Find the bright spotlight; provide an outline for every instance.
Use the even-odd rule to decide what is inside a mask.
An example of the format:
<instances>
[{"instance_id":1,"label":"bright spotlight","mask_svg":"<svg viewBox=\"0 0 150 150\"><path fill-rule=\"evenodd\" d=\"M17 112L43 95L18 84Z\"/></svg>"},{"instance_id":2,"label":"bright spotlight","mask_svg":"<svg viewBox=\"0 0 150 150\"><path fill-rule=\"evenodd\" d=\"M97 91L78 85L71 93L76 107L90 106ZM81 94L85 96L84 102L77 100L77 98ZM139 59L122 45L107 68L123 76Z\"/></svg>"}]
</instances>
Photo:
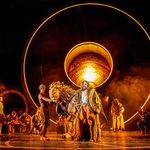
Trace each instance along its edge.
<instances>
[{"instance_id":1,"label":"bright spotlight","mask_svg":"<svg viewBox=\"0 0 150 150\"><path fill-rule=\"evenodd\" d=\"M84 69L83 75L83 79L91 82L95 82L95 81L97 77L96 70L92 67L88 67Z\"/></svg>"}]
</instances>

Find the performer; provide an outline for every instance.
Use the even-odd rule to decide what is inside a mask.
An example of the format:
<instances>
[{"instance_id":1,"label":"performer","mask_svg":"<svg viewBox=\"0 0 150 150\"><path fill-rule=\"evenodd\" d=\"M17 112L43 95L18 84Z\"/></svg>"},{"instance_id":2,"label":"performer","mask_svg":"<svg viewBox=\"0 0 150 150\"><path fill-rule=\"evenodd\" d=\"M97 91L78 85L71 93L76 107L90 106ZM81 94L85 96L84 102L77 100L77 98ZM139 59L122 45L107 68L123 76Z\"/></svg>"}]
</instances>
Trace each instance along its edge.
<instances>
[{"instance_id":1,"label":"performer","mask_svg":"<svg viewBox=\"0 0 150 150\"><path fill-rule=\"evenodd\" d=\"M147 135L150 131L150 112L149 112L145 110L141 109L139 112L140 121L137 122L137 125L140 130L142 134L146 134L147 132Z\"/></svg>"},{"instance_id":2,"label":"performer","mask_svg":"<svg viewBox=\"0 0 150 150\"><path fill-rule=\"evenodd\" d=\"M4 107L3 102L3 96L0 96L0 138L2 135L2 125L5 121Z\"/></svg>"},{"instance_id":3,"label":"performer","mask_svg":"<svg viewBox=\"0 0 150 150\"><path fill-rule=\"evenodd\" d=\"M31 116L26 112L24 112L19 118L20 126L21 124L20 129L22 125L24 127L26 128L25 132L28 133L30 132L31 122Z\"/></svg>"},{"instance_id":4,"label":"performer","mask_svg":"<svg viewBox=\"0 0 150 150\"><path fill-rule=\"evenodd\" d=\"M124 109L123 105L119 102L119 99L115 98L112 102L111 108L112 122L112 127L113 131L124 130L125 129L124 120L123 114L124 110Z\"/></svg>"},{"instance_id":5,"label":"performer","mask_svg":"<svg viewBox=\"0 0 150 150\"><path fill-rule=\"evenodd\" d=\"M84 138L88 140L88 137L84 137L84 128L87 128L87 124L89 125L90 133L90 141L101 141L101 129L100 124L99 115L102 110L101 98L100 97L94 88L91 88L88 81L83 81L80 89L76 91L75 95L76 109L77 109L76 116L74 122L75 130L74 128L75 134L74 132L75 140L84 140ZM87 132L86 135L88 135L89 136ZM81 127L82 124L82 129Z\"/></svg>"},{"instance_id":6,"label":"performer","mask_svg":"<svg viewBox=\"0 0 150 150\"><path fill-rule=\"evenodd\" d=\"M42 121L41 117L41 113L39 107L36 112L31 118L31 128L30 133L33 134L40 134L42 126L41 123L41 119Z\"/></svg>"},{"instance_id":7,"label":"performer","mask_svg":"<svg viewBox=\"0 0 150 150\"><path fill-rule=\"evenodd\" d=\"M47 98L46 95L46 85L42 84L39 86L40 93L38 95L39 102L40 104L41 118L42 118L41 123L42 127L40 135L40 137L41 135L40 140L46 141L44 140L49 140L46 136L47 129L50 123L49 108L48 110L49 106L49 102L52 102L51 99Z\"/></svg>"},{"instance_id":8,"label":"performer","mask_svg":"<svg viewBox=\"0 0 150 150\"><path fill-rule=\"evenodd\" d=\"M19 125L19 119L17 115L16 111L12 111L11 114L7 115L6 118L6 123L8 126L8 133L14 135L15 131L15 126L18 125Z\"/></svg>"}]
</instances>

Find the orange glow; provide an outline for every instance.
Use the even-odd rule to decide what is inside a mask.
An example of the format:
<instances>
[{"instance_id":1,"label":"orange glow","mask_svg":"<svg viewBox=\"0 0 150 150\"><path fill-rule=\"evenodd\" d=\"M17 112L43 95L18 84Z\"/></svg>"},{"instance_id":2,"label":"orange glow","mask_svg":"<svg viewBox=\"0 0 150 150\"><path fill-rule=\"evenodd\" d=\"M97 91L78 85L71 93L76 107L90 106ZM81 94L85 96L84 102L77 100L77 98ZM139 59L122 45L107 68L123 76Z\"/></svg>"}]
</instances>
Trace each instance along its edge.
<instances>
[{"instance_id":1,"label":"orange glow","mask_svg":"<svg viewBox=\"0 0 150 150\"><path fill-rule=\"evenodd\" d=\"M97 69L93 67L95 66L90 65L92 66L88 65L89 67L84 68L83 71L83 72L80 77L79 77L81 81L85 80L90 82L90 84L94 86L93 84L96 84L98 80L99 81L103 81L102 80L101 74L96 70Z\"/></svg>"},{"instance_id":2,"label":"orange glow","mask_svg":"<svg viewBox=\"0 0 150 150\"><path fill-rule=\"evenodd\" d=\"M78 86L80 86L83 80L86 80L90 82L91 86L96 87L97 87L105 83L109 78L112 72L113 68L113 64L112 59L110 54L106 49L106 48L99 44L94 42L83 42L73 47L69 52L66 57L64 65L66 74L69 80L74 84Z\"/></svg>"},{"instance_id":3,"label":"orange glow","mask_svg":"<svg viewBox=\"0 0 150 150\"><path fill-rule=\"evenodd\" d=\"M86 80L91 82L95 82L97 76L96 71L93 67L89 67L85 68L83 73L82 78Z\"/></svg>"}]
</instances>

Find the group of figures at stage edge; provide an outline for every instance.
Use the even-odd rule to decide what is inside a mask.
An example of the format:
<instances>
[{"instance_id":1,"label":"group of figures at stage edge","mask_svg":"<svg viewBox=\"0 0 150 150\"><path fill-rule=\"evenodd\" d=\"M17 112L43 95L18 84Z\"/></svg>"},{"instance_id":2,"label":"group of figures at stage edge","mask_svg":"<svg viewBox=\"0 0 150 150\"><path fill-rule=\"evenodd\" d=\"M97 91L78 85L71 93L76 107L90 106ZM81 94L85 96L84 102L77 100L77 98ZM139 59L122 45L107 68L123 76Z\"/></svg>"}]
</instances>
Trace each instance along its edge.
<instances>
[{"instance_id":1,"label":"group of figures at stage edge","mask_svg":"<svg viewBox=\"0 0 150 150\"><path fill-rule=\"evenodd\" d=\"M1 136L2 124L7 121L9 132L14 133L15 127L18 123L19 126L26 127L26 131L31 134L36 134L40 135L40 140L44 141L48 141L49 139L46 134L50 123L50 107L53 102L56 106L56 111L58 115L57 126L62 125L65 127L65 132L63 133L63 137L69 139L76 141L84 141L101 142L102 132L102 127L104 126L104 122L109 123L103 109L102 102L102 97L96 90L96 89L91 87L89 81L83 81L80 88L76 90L72 89L71 87L67 85L62 82L58 81L56 82L52 82L49 86L48 97L46 90L46 85L42 84L39 87L39 91L38 98L40 106L37 109L35 114L31 116L26 112L19 117L18 118L15 111L5 117L4 111L3 100L3 96L0 96L0 134ZM110 110L111 110L112 128L111 128L114 132L121 131L125 130L124 118L123 114L125 109L121 102L120 102L118 98L114 98L111 105ZM148 133L150 129L150 113L145 111L139 111L140 121L138 121L137 125L143 134Z\"/></svg>"}]
</instances>

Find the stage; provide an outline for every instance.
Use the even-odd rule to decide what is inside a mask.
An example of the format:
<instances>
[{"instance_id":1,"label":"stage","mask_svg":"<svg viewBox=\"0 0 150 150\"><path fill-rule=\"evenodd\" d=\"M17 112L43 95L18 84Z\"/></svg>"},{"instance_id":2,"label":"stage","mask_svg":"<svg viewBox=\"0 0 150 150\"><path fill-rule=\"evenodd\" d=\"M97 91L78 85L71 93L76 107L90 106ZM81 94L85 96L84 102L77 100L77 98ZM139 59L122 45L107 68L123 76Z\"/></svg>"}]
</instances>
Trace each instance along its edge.
<instances>
[{"instance_id":1,"label":"stage","mask_svg":"<svg viewBox=\"0 0 150 150\"><path fill-rule=\"evenodd\" d=\"M65 139L62 136L62 134L58 134L53 132L51 132L47 134L50 139L50 141L40 141L39 135L24 134L20 133L13 135L15 136L4 135L2 136L0 142L0 149L41 149L39 150L46 149L61 149L65 150L69 149L78 150L89 149L87 150L98 149L115 149L122 150L131 149L141 149L139 150L146 149L150 149L150 134L145 135L141 135L139 131L121 131L117 132L109 131L103 131L102 134L102 141L101 143L87 142L77 142Z\"/></svg>"}]
</instances>

